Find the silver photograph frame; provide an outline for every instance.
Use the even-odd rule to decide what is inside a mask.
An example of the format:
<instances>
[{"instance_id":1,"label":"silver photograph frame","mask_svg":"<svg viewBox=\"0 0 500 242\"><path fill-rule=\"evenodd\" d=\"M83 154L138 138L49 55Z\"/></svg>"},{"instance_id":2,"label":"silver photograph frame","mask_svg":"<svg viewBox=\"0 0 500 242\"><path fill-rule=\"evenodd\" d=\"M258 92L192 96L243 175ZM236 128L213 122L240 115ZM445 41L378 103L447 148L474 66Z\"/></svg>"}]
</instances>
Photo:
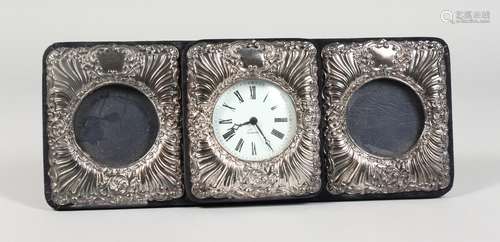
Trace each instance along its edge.
<instances>
[{"instance_id":1,"label":"silver photograph frame","mask_svg":"<svg viewBox=\"0 0 500 242\"><path fill-rule=\"evenodd\" d=\"M57 47L49 48L45 59L46 87L46 123L48 174L50 185L48 200L53 206L88 207L117 207L146 205L152 201L165 201L183 197L183 187L181 161L181 139L179 73L178 62L179 52L175 46L156 44L136 45L114 44L100 44L95 46ZM158 115L159 130L152 146L143 157L124 168L113 168L100 165L81 149L75 141L75 135L73 127L73 116L79 104L88 94L101 87L116 84L131 87L141 92L151 101ZM114 60L111 64L107 60Z\"/></svg>"},{"instance_id":2,"label":"silver photograph frame","mask_svg":"<svg viewBox=\"0 0 500 242\"><path fill-rule=\"evenodd\" d=\"M451 183L449 145L449 112L447 92L447 66L445 62L446 47L437 40L394 40L376 39L366 41L334 42L325 46L321 54L323 62L325 75L324 88L322 92L325 114L325 154L327 166L327 191L334 195L384 194L425 191L437 191L447 188ZM423 131L413 147L404 154L396 157L379 157L363 150L350 137L346 122L346 111L349 99L355 91L368 82L380 78L388 78L403 83L412 89L421 100L425 116Z\"/></svg>"},{"instance_id":3,"label":"silver photograph frame","mask_svg":"<svg viewBox=\"0 0 500 242\"><path fill-rule=\"evenodd\" d=\"M320 115L318 96L316 49L312 43L304 41L269 41L244 40L214 44L200 42L189 48L187 55L187 111L188 153L192 187L190 191L196 199L220 199L247 200L297 197L310 195L319 192L321 185L321 172L319 126ZM211 113L218 96L226 89L238 81L247 79L263 79L274 83L290 94L297 108L297 133L289 147L279 155L268 160L256 162L242 161L232 156L220 146L213 133L211 125Z\"/></svg>"}]
</instances>

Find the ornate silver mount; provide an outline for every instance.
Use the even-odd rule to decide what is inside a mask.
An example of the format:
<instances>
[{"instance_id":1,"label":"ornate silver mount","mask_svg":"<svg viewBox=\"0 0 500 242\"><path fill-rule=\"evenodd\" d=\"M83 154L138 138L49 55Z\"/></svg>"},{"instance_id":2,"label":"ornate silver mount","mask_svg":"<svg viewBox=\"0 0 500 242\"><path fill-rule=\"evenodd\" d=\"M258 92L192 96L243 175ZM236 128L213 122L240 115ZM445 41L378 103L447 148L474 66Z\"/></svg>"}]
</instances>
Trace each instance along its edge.
<instances>
[{"instance_id":1,"label":"ornate silver mount","mask_svg":"<svg viewBox=\"0 0 500 242\"><path fill-rule=\"evenodd\" d=\"M319 141L319 109L317 99L318 93L316 71L316 49L311 43L298 41L277 41L273 42L257 41L236 41L238 42L216 44L200 43L190 48L187 55L188 61L188 126L189 152L192 186L191 191L196 198L201 199L213 198L248 199L281 198L310 195L319 191L321 183L320 178ZM211 115L218 96L227 88L244 79L261 79L270 81L278 85L290 95L296 105L297 121L297 132L290 146L281 154L269 160L258 162L242 161L232 156L218 144L211 127Z\"/></svg>"},{"instance_id":2,"label":"ornate silver mount","mask_svg":"<svg viewBox=\"0 0 500 242\"><path fill-rule=\"evenodd\" d=\"M450 182L450 160L448 152L448 115L446 73L444 55L444 47L437 41L388 41L383 39L364 42L333 43L324 48L322 55L325 71L325 87L322 93L324 99L325 117L327 125L325 131L328 174L327 190L333 194L378 194L423 191L434 191L446 188ZM413 147L403 155L396 157L380 157L369 153L357 146L350 137L346 123L346 109L349 99L353 93L366 83L379 78L387 78L402 82L411 88L420 97L425 113L425 122L421 136Z\"/></svg>"},{"instance_id":3,"label":"ornate silver mount","mask_svg":"<svg viewBox=\"0 0 500 242\"><path fill-rule=\"evenodd\" d=\"M183 188L180 163L180 110L177 59L179 55L176 48L168 45L100 45L95 47L57 48L50 51L45 60L46 65L47 113L48 159L51 195L52 202L59 206L67 205L73 207L125 206L144 205L151 201L163 201L178 198L183 195ZM146 96L154 106L158 116L159 130L153 145L145 155L128 166L121 168L104 167L94 160L76 144L73 120L75 111L82 100L91 92L101 87L116 84L129 86L136 89Z\"/></svg>"},{"instance_id":4,"label":"ornate silver mount","mask_svg":"<svg viewBox=\"0 0 500 242\"><path fill-rule=\"evenodd\" d=\"M444 194L451 186L453 170L450 93L449 61L446 44L439 40L420 38L416 40L333 40L323 48L324 40L297 41L293 40L268 41L262 40L183 42L178 46L193 46L186 52L186 61L179 61L179 52L185 53L187 47L179 49L169 44L149 43L60 43L49 48L44 59L44 145L45 193L49 204L58 210L97 208L192 205L225 202L254 202L268 200L328 201L373 198L431 197ZM274 89L288 94L287 107L295 105L296 133L288 132L286 144L270 156L253 160L240 160L230 154L232 143L222 143L216 137L212 123L218 124L218 116L212 117L215 103L233 87L245 80L271 82ZM82 141L83 126L92 106L84 106L102 90L121 90L133 92L149 105L147 117L155 116L146 139L152 144L133 139L144 146L127 160L95 159L91 149L96 147ZM350 127L356 127L360 123L349 122L363 109L351 110L356 100L363 100L362 92L378 80L383 79L384 87L403 88L412 95L412 102L406 102L410 108L419 102L417 133L393 131L398 134L409 134L404 147L392 153L378 152L380 147L366 146L364 129L355 129L358 133L348 131ZM316 59L322 57L321 73L325 75L323 89L318 90ZM186 82L185 109L181 108L179 84ZM186 146L181 146L181 110L186 110L182 119L186 128L182 132ZM393 109L383 111L404 113L405 109L400 105ZM322 99L324 116L320 117L318 97ZM181 68L186 79L178 80ZM322 150L325 158L323 167L320 157ZM320 56L316 49L315 44L322 48ZM178 67L179 63L186 63L185 69ZM323 126L319 125L320 118L324 119ZM181 166L181 155L186 162ZM84 118L78 118L80 112Z\"/></svg>"}]
</instances>

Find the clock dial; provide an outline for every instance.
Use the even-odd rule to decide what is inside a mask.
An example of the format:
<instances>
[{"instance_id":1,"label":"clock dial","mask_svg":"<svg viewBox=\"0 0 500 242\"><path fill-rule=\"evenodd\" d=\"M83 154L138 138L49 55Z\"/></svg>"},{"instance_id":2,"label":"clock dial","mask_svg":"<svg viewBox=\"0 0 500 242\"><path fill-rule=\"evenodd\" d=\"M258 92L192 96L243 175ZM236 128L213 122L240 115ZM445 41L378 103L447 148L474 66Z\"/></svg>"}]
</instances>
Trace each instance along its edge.
<instances>
[{"instance_id":1,"label":"clock dial","mask_svg":"<svg viewBox=\"0 0 500 242\"><path fill-rule=\"evenodd\" d=\"M290 144L296 132L296 117L295 106L291 98L281 87L267 80L241 80L222 93L216 102L212 116L212 125L215 136L217 140L224 149L232 155L242 160L251 161L258 161L267 160L276 156L283 152Z\"/></svg>"}]
</instances>

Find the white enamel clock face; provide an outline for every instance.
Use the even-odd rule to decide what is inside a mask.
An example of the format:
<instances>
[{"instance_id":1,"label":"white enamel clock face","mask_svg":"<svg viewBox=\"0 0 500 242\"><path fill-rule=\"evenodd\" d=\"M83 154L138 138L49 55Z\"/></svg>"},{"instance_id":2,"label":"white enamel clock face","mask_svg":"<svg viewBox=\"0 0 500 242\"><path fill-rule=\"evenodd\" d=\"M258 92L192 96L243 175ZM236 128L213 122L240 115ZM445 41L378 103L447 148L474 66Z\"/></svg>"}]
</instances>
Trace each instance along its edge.
<instances>
[{"instance_id":1,"label":"white enamel clock face","mask_svg":"<svg viewBox=\"0 0 500 242\"><path fill-rule=\"evenodd\" d=\"M295 106L290 96L281 88L277 85L267 80L241 80L223 92L216 102L212 116L212 126L216 138L223 148L232 155L242 160L251 161L258 161L267 160L276 156L283 152L290 144L297 130Z\"/></svg>"}]
</instances>

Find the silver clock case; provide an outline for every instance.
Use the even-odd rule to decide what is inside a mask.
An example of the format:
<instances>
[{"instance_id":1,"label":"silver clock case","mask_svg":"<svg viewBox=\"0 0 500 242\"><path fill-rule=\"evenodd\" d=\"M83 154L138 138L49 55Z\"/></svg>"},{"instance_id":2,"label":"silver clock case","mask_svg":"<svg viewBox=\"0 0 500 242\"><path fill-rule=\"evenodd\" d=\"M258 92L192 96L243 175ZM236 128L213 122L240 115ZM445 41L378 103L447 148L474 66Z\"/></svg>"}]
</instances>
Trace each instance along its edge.
<instances>
[{"instance_id":1,"label":"silver clock case","mask_svg":"<svg viewBox=\"0 0 500 242\"><path fill-rule=\"evenodd\" d=\"M187 118L192 194L199 199L215 198L238 199L257 199L302 196L313 194L319 191L321 185L320 174L321 167L319 153L319 122L320 114L318 100L317 68L316 61L316 49L311 43L299 41L279 41L271 42L250 40L216 44L198 43L188 50L188 78L187 82L188 104L188 113ZM237 82L245 79L258 80L267 80L277 85L289 94L295 104L297 119L297 131L289 147L276 157L262 161L245 161L237 159L220 146L214 135L211 125L212 112L217 99L222 92Z\"/></svg>"},{"instance_id":2,"label":"silver clock case","mask_svg":"<svg viewBox=\"0 0 500 242\"><path fill-rule=\"evenodd\" d=\"M180 106L178 82L178 51L175 47L167 45L118 45L111 44L92 47L59 47L51 50L46 57L47 120L48 158L50 185L52 202L58 206L67 205L73 207L125 206L144 205L151 201L162 201L180 198L183 194L183 189L180 160L180 140L181 136L180 121ZM150 100L154 107L158 116L159 128L154 143L144 156L128 166L121 168L106 167L93 160L76 142L73 121L76 108L88 94L104 86L116 84L123 85L137 89ZM111 64L108 60L115 60Z\"/></svg>"},{"instance_id":3,"label":"silver clock case","mask_svg":"<svg viewBox=\"0 0 500 242\"><path fill-rule=\"evenodd\" d=\"M326 124L325 136L328 177L327 190L333 194L382 194L421 191L435 191L446 188L450 183L450 158L448 152L449 139L448 134L449 109L447 102L447 94L445 54L445 47L437 41L389 41L382 39L363 42L333 43L325 47L322 52L325 71L325 83L323 93ZM423 130L415 144L405 153L396 157L381 157L370 153L357 146L349 134L346 113L349 99L355 91L365 84L380 78L388 78L405 84L415 92L422 103L425 119Z\"/></svg>"}]
</instances>

